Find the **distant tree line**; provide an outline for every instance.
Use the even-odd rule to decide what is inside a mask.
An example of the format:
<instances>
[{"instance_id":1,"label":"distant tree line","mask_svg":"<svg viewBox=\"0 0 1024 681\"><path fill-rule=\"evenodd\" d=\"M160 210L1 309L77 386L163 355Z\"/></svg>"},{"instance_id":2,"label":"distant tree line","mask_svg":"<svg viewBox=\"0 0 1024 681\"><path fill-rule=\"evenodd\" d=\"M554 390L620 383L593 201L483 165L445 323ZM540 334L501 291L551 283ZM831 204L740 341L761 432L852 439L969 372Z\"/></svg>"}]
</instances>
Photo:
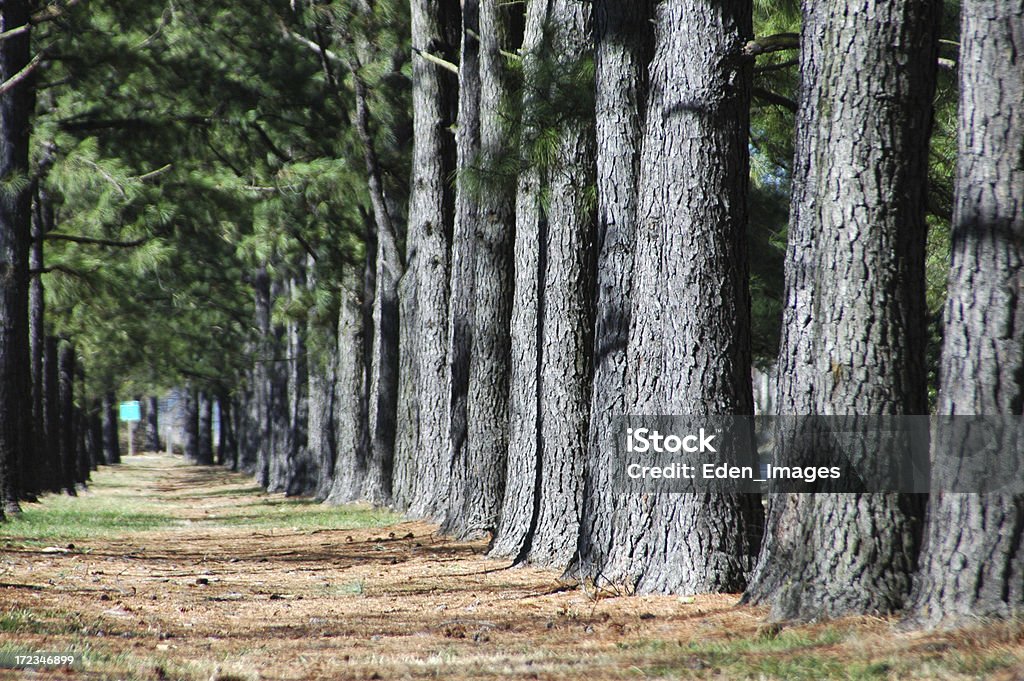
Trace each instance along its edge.
<instances>
[{"instance_id":1,"label":"distant tree line","mask_svg":"<svg viewBox=\"0 0 1024 681\"><path fill-rule=\"evenodd\" d=\"M776 619L810 619L856 613L902 613L926 625L1024 612L1024 497L1004 494L619 494L614 484L618 414L752 415L752 369L771 373L774 411L794 415L1024 415L1024 63L1024 3L1019 0L844 2L661 0L422 0L242 2L228 11L197 3L21 2L4 2L0 30L0 323L0 472L6 512L44 491L74 490L95 463L117 463L115 397L184 389L186 458L251 472L266 489L338 503L363 500L435 522L457 538L489 537L491 556L563 569L567 579L620 593L744 592L744 601L767 604ZM796 461L802 444L780 432L776 457Z\"/></svg>"}]
</instances>

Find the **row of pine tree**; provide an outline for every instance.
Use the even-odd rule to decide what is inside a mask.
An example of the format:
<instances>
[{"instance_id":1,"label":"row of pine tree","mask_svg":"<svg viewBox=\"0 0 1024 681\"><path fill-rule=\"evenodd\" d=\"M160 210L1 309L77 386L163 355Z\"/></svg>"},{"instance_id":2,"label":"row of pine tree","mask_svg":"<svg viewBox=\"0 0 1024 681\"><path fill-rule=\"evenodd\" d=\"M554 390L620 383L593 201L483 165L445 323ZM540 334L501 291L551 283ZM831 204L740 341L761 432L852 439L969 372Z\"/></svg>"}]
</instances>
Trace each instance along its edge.
<instances>
[{"instance_id":1,"label":"row of pine tree","mask_svg":"<svg viewBox=\"0 0 1024 681\"><path fill-rule=\"evenodd\" d=\"M44 491L75 490L96 464L118 462L114 395L151 395L176 387L185 395L185 455L197 463L223 463L252 473L265 488L337 503L364 500L436 522L457 537L490 536L492 556L558 568L582 584L623 593L741 592L782 620L900 611L929 626L971 616L1010 616L1024 609L1024 498L1002 494L621 495L614 485L618 414L744 415L755 411L753 372L772 377L755 401L781 414L1021 414L1024 409L1024 160L1020 153L1024 129L1024 5L1018 0L901 0L860 3L777 0L300 0L234 3L230 9L170 0L17 2L0 7L0 474L7 513ZM157 448L156 399L149 399L150 447ZM215 449L210 432L216 405L221 437Z\"/></svg>"}]
</instances>

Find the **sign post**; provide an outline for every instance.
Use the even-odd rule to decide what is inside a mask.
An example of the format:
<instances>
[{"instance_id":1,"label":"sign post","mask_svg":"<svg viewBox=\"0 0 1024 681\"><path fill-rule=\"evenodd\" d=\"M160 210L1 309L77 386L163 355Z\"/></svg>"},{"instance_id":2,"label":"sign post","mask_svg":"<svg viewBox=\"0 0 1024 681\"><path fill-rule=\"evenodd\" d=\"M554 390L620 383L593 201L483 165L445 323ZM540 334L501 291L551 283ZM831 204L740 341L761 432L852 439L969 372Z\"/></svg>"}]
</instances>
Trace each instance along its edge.
<instances>
[{"instance_id":1,"label":"sign post","mask_svg":"<svg viewBox=\"0 0 1024 681\"><path fill-rule=\"evenodd\" d=\"M120 402L119 413L120 420L127 423L128 427L129 457L134 454L134 424L141 419L140 403L137 401Z\"/></svg>"}]
</instances>

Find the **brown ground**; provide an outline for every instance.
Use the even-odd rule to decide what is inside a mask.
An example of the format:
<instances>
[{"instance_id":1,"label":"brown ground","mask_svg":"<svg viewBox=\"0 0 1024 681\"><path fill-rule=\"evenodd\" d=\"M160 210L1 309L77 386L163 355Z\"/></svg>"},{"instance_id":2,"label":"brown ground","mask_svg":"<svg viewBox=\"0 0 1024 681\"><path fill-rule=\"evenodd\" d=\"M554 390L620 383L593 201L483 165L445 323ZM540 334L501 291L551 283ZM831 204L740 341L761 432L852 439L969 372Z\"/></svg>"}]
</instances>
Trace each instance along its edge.
<instances>
[{"instance_id":1,"label":"brown ground","mask_svg":"<svg viewBox=\"0 0 1024 681\"><path fill-rule=\"evenodd\" d=\"M26 625L0 630L0 649L88 650L86 670L36 673L0 670L0 678L236 679L567 678L1024 678L1024 627L1005 625L981 631L930 635L901 632L893 621L862 618L777 632L763 626L761 610L735 607L735 596L594 598L583 590L561 590L555 571L511 568L483 557L483 543L458 543L435 535L435 526L413 522L372 529L257 529L228 522L242 509L294 503L256 492L250 479L214 468L190 468L169 457L145 454L118 469L101 471L92 491L73 501L87 511L91 498L118 491L101 483L124 476L161 498L161 509L178 520L170 529L125 534L119 539L84 538L63 553L21 541L8 529L0 571L0 613L29 612Z\"/></svg>"}]
</instances>

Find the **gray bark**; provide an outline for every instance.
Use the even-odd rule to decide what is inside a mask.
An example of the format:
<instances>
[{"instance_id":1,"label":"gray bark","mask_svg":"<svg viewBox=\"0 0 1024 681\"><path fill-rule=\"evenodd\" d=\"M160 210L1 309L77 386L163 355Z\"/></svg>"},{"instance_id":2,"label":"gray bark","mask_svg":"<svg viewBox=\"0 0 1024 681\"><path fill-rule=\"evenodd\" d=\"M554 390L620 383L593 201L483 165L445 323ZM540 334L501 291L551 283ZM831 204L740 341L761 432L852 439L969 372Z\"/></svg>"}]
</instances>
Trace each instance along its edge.
<instances>
[{"instance_id":1,"label":"gray bark","mask_svg":"<svg viewBox=\"0 0 1024 681\"><path fill-rule=\"evenodd\" d=\"M336 336L328 342L323 356L315 365L311 365L309 373L309 420L308 424L310 456L317 460L317 479L313 497L322 501L328 497L332 485L336 453L335 388L338 358L338 338Z\"/></svg>"},{"instance_id":2,"label":"gray bark","mask_svg":"<svg viewBox=\"0 0 1024 681\"><path fill-rule=\"evenodd\" d=\"M91 460L87 445L88 433L88 414L85 396L85 373L81 362L76 362L75 373L75 391L79 405L74 406L75 458L76 471L75 476L76 483L85 486L90 476Z\"/></svg>"},{"instance_id":3,"label":"gray bark","mask_svg":"<svg viewBox=\"0 0 1024 681\"><path fill-rule=\"evenodd\" d=\"M1021 415L1024 411L1024 163L1024 56L1024 4L1020 1L968 0L962 4L958 157L950 271L937 413L944 415ZM1024 554L1021 549L1024 532L1024 497L1019 495L943 493L931 497L929 523L913 605L915 616L926 624L952 623L978 617L1008 617L1024 613ZM956 443L933 442L933 450L952 445ZM1003 443L1020 453L1022 443Z\"/></svg>"},{"instance_id":4,"label":"gray bark","mask_svg":"<svg viewBox=\"0 0 1024 681\"><path fill-rule=\"evenodd\" d=\"M357 500L362 496L366 474L369 437L365 415L365 347L364 336L368 331L364 326L365 319L359 282L359 272L353 268L343 276L337 335L338 352L334 372L334 413L336 453L331 484L327 498L329 503L344 503Z\"/></svg>"},{"instance_id":5,"label":"gray bark","mask_svg":"<svg viewBox=\"0 0 1024 681\"><path fill-rule=\"evenodd\" d=\"M476 482L467 464L467 403L470 375L470 358L473 341L472 326L474 303L474 272L479 213L479 192L474 188L473 167L478 161L480 146L480 97L481 91L480 56L480 0L464 0L462 6L461 50L459 64L455 214L452 236L449 299L447 362L447 432L445 442L448 449L444 461L449 470L449 489L444 502L442 532L462 536L461 511L466 495L472 493Z\"/></svg>"},{"instance_id":6,"label":"gray bark","mask_svg":"<svg viewBox=\"0 0 1024 681\"><path fill-rule=\"evenodd\" d=\"M290 435L287 456L287 468L284 489L288 496L305 495L315 492L317 477L317 462L311 455L309 448L309 406L308 401L309 376L307 330L307 323L291 320L287 327L289 431ZM289 294L292 300L296 300L303 290L308 286L307 273L313 261L306 255L305 264L298 267L298 271L289 284Z\"/></svg>"},{"instance_id":7,"label":"gray bark","mask_svg":"<svg viewBox=\"0 0 1024 681\"><path fill-rule=\"evenodd\" d=\"M289 383L291 364L293 360L289 353L288 324L273 323L270 330L267 374L269 446L267 452L267 477L265 487L270 492L286 492L289 462L293 452L294 434L291 429L292 422ZM290 294L290 284L286 281L272 279L270 285L270 310L281 299Z\"/></svg>"},{"instance_id":8,"label":"gray bark","mask_svg":"<svg viewBox=\"0 0 1024 681\"><path fill-rule=\"evenodd\" d=\"M640 164L639 203L627 358L629 398L635 414L727 415L752 414L749 298L746 236L748 176L747 138L751 69L738 55L752 31L751 4L743 0L713 3L702 0L673 0L657 5L655 51L650 72L650 97ZM760 530L760 503L757 497L709 492L702 494L632 496L615 521L613 555L606 570L606 578L641 592L730 592L743 588L756 554Z\"/></svg>"},{"instance_id":9,"label":"gray bark","mask_svg":"<svg viewBox=\"0 0 1024 681\"><path fill-rule=\"evenodd\" d=\"M501 519L491 550L491 556L517 558L527 543L534 515L538 475L539 441L539 412L538 407L541 327L539 306L543 284L541 277L541 240L545 226L540 204L543 176L538 165L527 163L518 177L515 213L515 234L513 250L514 274L514 293L511 324L511 358L509 394L509 441ZM522 135L526 141L538 134L534 112L541 93L532 85L536 80L544 45L544 31L548 13L548 0L533 0L528 3L522 53L524 82Z\"/></svg>"},{"instance_id":10,"label":"gray bark","mask_svg":"<svg viewBox=\"0 0 1024 681\"><path fill-rule=\"evenodd\" d=\"M927 414L924 356L924 264L927 157L936 64L939 3L908 1L849 8L845 3L805 3L807 53L801 55L802 63L816 59L801 76L806 93L798 119L801 158L796 165L811 178L795 194L801 198L793 219L809 223L795 228L813 247L786 266L813 280L805 291L811 316L810 337L789 336L782 347L798 354L780 359L780 369L806 372L780 379L779 413L846 414ZM750 600L771 603L774 619L806 619L897 610L908 596L920 538L921 499L904 494L820 494L775 498L758 576L749 593ZM792 457L802 444L783 441L781 457Z\"/></svg>"},{"instance_id":11,"label":"gray bark","mask_svg":"<svg viewBox=\"0 0 1024 681\"><path fill-rule=\"evenodd\" d=\"M74 427L75 423L74 414L75 410L74 401L75 355L73 345L65 341L60 344L58 355L60 418L59 422L60 454L60 477L62 490L71 495L76 495L77 457L77 434Z\"/></svg>"},{"instance_id":12,"label":"gray bark","mask_svg":"<svg viewBox=\"0 0 1024 681\"><path fill-rule=\"evenodd\" d=\"M367 247L376 246L372 292L372 337L366 362L369 368L369 380L366 404L370 446L363 495L370 503L387 504L392 500L392 474L396 453L397 414L400 404L399 388L400 374L399 342L400 338L399 283L402 277L402 265L397 235L385 195L380 164L370 132L366 87L353 64L351 68L355 85L356 107L355 124L363 149L374 219L372 238L367 239Z\"/></svg>"},{"instance_id":13,"label":"gray bark","mask_svg":"<svg viewBox=\"0 0 1024 681\"><path fill-rule=\"evenodd\" d=\"M272 302L269 276L265 265L260 265L253 276L255 339L255 361L251 374L250 426L247 430L250 436L250 446L246 447L243 462L243 470L252 469L258 485L266 487L269 479L269 460L272 443L270 418L272 398L271 370L274 357L272 340L271 317Z\"/></svg>"},{"instance_id":14,"label":"gray bark","mask_svg":"<svg viewBox=\"0 0 1024 681\"><path fill-rule=\"evenodd\" d=\"M418 482L416 440L419 406L416 399L417 365L411 342L403 342L398 373L399 380L396 410L397 434L394 445L394 455L392 469L393 485L392 505L398 510L407 512L414 500ZM416 275L417 259L415 250L407 252L407 267L399 288L399 315L400 337L404 339L411 338L415 328L416 304ZM367 478L375 478L377 466L372 460ZM368 482L363 489L370 489L374 486ZM368 494L364 493L369 498L373 498Z\"/></svg>"},{"instance_id":15,"label":"gray bark","mask_svg":"<svg viewBox=\"0 0 1024 681\"><path fill-rule=\"evenodd\" d=\"M518 375L526 380L512 388L515 393L534 384L535 393L521 392L518 398L536 399L536 405L513 416L512 443L519 439L513 429L525 426L522 437L533 442L510 450L510 458L532 451L535 461L529 526L518 544L516 561L565 566L575 552L580 521L581 479L589 410L590 349L592 325L591 298L595 221L584 190L594 183L594 130L590 117L566 116L559 122L557 151L547 178L548 199L546 217L535 221L527 218L523 235L517 234L516 250L532 248L540 252L526 255L521 264L537 267L536 272L521 271L517 252L516 278L524 277L525 289L515 293L521 317L513 317L513 339L521 332L529 337L520 356L513 350L513 362L526 360ZM589 6L572 0L555 0L529 5L527 30L540 32L535 59L553 59L558 81L547 85L526 70L527 97L556 97L560 90L585 96L577 81L581 76L581 65L590 57L591 17ZM527 170L521 180L520 199L531 202L536 196L532 182L535 171ZM531 318L538 323L532 328L521 324ZM524 207L527 212L538 210L527 203ZM513 409L524 406L513 399ZM531 115L528 101L524 115Z\"/></svg>"},{"instance_id":16,"label":"gray bark","mask_svg":"<svg viewBox=\"0 0 1024 681\"><path fill-rule=\"evenodd\" d=\"M213 465L214 459L212 429L213 400L207 391L201 390L196 393L197 435L196 455L195 463L202 465Z\"/></svg>"},{"instance_id":17,"label":"gray bark","mask_svg":"<svg viewBox=\"0 0 1024 681\"><path fill-rule=\"evenodd\" d=\"M23 461L32 458L31 409L29 374L30 361L28 311L29 279L28 265L31 224L29 191L20 185L28 175L31 104L31 82L23 82L0 98L0 179L16 183L0 194L0 500L0 521L8 513L19 513L20 473ZM30 52L30 33L26 32L0 42L0 82L8 80L27 65ZM0 8L0 32L28 24L32 4L24 0L5 1Z\"/></svg>"},{"instance_id":18,"label":"gray bark","mask_svg":"<svg viewBox=\"0 0 1024 681\"><path fill-rule=\"evenodd\" d=\"M182 431L183 439L182 443L184 459L189 463L200 464L199 442L200 436L199 431L200 427L199 420L200 414L198 397L195 390L189 385L183 392L183 405L182 412L184 421Z\"/></svg>"},{"instance_id":19,"label":"gray bark","mask_svg":"<svg viewBox=\"0 0 1024 681\"><path fill-rule=\"evenodd\" d=\"M450 129L456 121L458 83L451 73L426 60L421 52L428 52L454 61L459 41L459 4L454 0L411 0L413 56L412 99L414 122L411 188L408 233L416 252L416 310L412 336L402 338L402 352L413 352L416 369L415 398L419 409L415 428L417 484L409 511L415 517L436 518L442 514L449 484L448 439L448 311L451 236L454 217L454 197L449 179L455 167L455 145Z\"/></svg>"},{"instance_id":20,"label":"gray bark","mask_svg":"<svg viewBox=\"0 0 1024 681\"><path fill-rule=\"evenodd\" d=\"M508 445L508 397L510 362L510 338L513 268L512 262L515 216L515 189L498 170L512 150L509 145L507 124L512 86L502 50L517 50L513 28L519 10L495 0L481 0L479 20L480 122L479 158L474 171L479 177L475 252L472 289L474 302L470 321L472 342L468 359L467 411L465 459L457 469L463 478L462 492L449 502L448 529L461 538L496 532L502 506Z\"/></svg>"},{"instance_id":21,"label":"gray bark","mask_svg":"<svg viewBox=\"0 0 1024 681\"><path fill-rule=\"evenodd\" d=\"M102 444L105 463L110 464L120 464L120 447L118 435L118 404L116 395L113 391L109 391L104 394L102 402ZM47 361L49 362L50 350L47 346ZM48 431L53 430L52 422L48 427ZM54 359L56 354L54 351Z\"/></svg>"},{"instance_id":22,"label":"gray bark","mask_svg":"<svg viewBox=\"0 0 1024 681\"><path fill-rule=\"evenodd\" d=\"M42 492L47 482L43 480L47 455L45 432L44 399L45 379L44 370L45 336L44 316L45 312L45 296L41 275L31 276L29 292L29 315L30 369L33 439L35 451L31 466L26 466L26 483L33 491ZM37 191L36 204L32 215L31 234L32 239L29 256L29 270L40 270L44 264L43 236L53 224L53 209L44 192Z\"/></svg>"},{"instance_id":23,"label":"gray bark","mask_svg":"<svg viewBox=\"0 0 1024 681\"><path fill-rule=\"evenodd\" d=\"M159 435L159 427L158 400L156 396L148 396L145 403L144 440L144 449L147 451L161 451L161 445Z\"/></svg>"},{"instance_id":24,"label":"gray bark","mask_svg":"<svg viewBox=\"0 0 1024 681\"><path fill-rule=\"evenodd\" d=\"M572 575L598 583L604 579L605 563L614 546L615 516L619 500L612 487L617 448L614 417L628 413L626 355L630 322L630 296L637 217L639 166L647 99L647 68L653 48L653 2L647 0L625 3L615 0L599 0L594 4L596 45L596 108L598 226L597 247L595 321L591 410L578 555L570 569Z\"/></svg>"}]
</instances>

